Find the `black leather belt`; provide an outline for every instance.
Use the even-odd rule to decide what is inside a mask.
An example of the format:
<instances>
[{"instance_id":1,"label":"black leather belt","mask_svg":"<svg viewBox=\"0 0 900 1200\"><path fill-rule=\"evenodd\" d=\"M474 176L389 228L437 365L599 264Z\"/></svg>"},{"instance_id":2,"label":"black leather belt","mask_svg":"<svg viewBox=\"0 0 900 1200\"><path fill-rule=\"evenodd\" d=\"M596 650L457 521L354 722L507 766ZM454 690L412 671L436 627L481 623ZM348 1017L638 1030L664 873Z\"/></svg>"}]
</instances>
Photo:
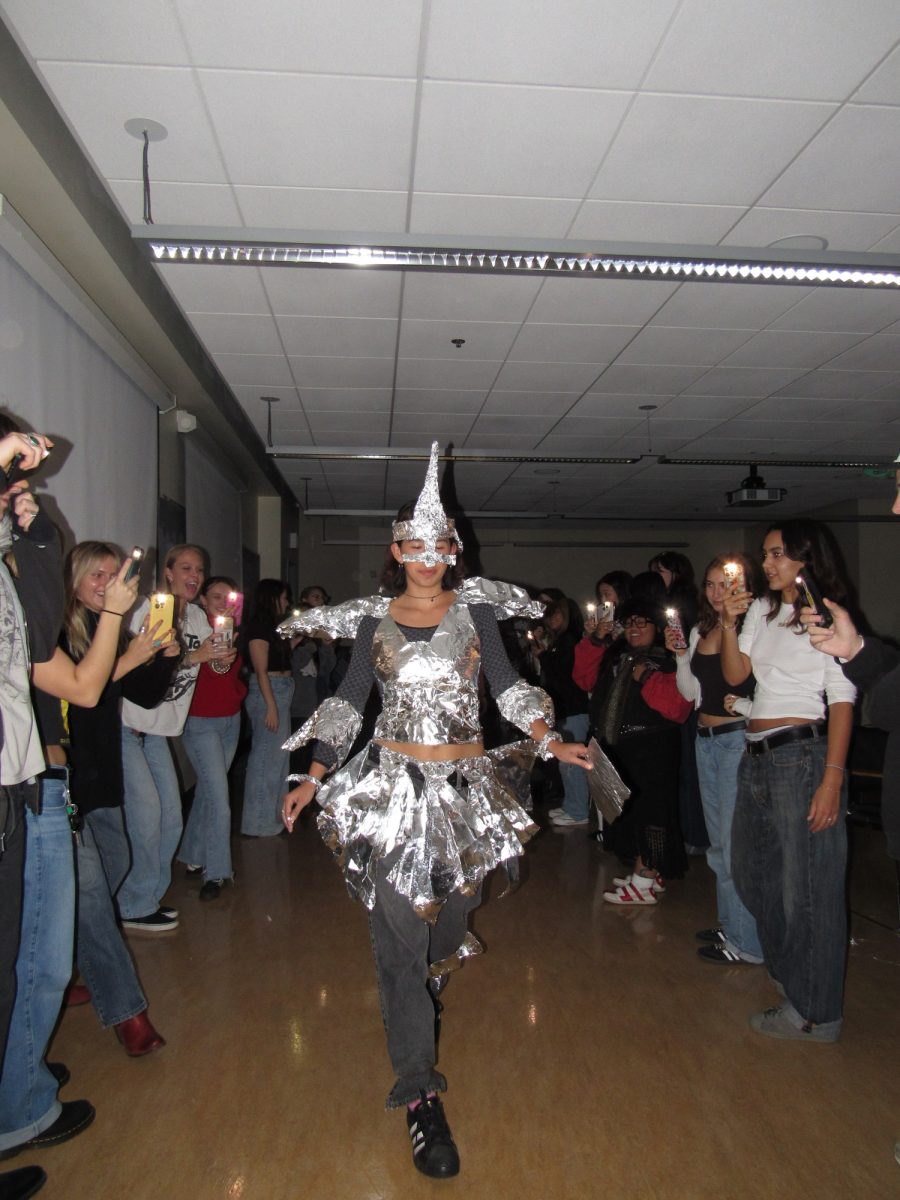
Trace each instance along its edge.
<instances>
[{"instance_id":1,"label":"black leather belt","mask_svg":"<svg viewBox=\"0 0 900 1200\"><path fill-rule=\"evenodd\" d=\"M69 778L69 768L66 766L49 766L37 776L38 779L57 780L67 782Z\"/></svg>"},{"instance_id":2,"label":"black leather belt","mask_svg":"<svg viewBox=\"0 0 900 1200\"><path fill-rule=\"evenodd\" d=\"M763 739L746 743L746 750L749 755L758 756L773 750L779 746L797 741L820 738L822 734L818 726L806 724L783 730Z\"/></svg>"},{"instance_id":3,"label":"black leather belt","mask_svg":"<svg viewBox=\"0 0 900 1200\"><path fill-rule=\"evenodd\" d=\"M698 737L710 738L723 734L745 729L747 725L747 720L741 719L713 726L697 726L697 733Z\"/></svg>"}]
</instances>

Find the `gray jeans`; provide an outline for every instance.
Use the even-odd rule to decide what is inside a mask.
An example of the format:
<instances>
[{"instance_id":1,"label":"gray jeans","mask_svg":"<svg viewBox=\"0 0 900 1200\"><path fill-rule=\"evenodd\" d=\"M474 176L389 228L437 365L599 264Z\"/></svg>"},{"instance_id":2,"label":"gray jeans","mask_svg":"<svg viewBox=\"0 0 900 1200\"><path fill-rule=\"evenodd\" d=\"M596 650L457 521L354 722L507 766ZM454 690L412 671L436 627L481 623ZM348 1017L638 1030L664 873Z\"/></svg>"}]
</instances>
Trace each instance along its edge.
<instances>
[{"instance_id":1,"label":"gray jeans","mask_svg":"<svg viewBox=\"0 0 900 1200\"><path fill-rule=\"evenodd\" d=\"M480 904L481 889L469 897L457 891L449 896L433 926L417 916L407 899L398 894L386 878L400 853L400 848L376 864L375 906L368 917L388 1049L396 1080L387 1100L387 1108L400 1107L417 1099L420 1091L446 1091L446 1080L436 1069L435 1006L427 985L430 964L448 957L460 948L467 931L469 912Z\"/></svg>"}]
</instances>

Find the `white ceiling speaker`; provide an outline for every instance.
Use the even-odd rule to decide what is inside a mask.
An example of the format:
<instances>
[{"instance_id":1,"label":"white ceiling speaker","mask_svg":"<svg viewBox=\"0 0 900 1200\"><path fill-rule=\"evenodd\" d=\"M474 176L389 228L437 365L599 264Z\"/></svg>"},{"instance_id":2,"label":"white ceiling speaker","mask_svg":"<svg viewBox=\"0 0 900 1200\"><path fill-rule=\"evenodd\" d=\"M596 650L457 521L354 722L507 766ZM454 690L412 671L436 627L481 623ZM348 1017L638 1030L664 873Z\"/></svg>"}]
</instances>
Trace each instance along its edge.
<instances>
[{"instance_id":1,"label":"white ceiling speaker","mask_svg":"<svg viewBox=\"0 0 900 1200\"><path fill-rule=\"evenodd\" d=\"M186 410L179 409L176 413L176 421L177 431L181 434L185 434L193 432L197 427L197 419L194 414Z\"/></svg>"}]
</instances>

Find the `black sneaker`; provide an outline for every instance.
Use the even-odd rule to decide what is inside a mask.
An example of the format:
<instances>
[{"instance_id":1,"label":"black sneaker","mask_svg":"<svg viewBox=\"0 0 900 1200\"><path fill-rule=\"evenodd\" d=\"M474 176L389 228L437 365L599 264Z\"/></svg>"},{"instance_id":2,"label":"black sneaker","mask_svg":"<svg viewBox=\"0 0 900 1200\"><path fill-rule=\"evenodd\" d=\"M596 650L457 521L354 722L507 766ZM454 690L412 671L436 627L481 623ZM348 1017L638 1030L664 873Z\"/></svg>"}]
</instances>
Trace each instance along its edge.
<instances>
[{"instance_id":1,"label":"black sneaker","mask_svg":"<svg viewBox=\"0 0 900 1200\"><path fill-rule=\"evenodd\" d=\"M159 932L172 930L178 927L178 916L172 916L159 908L156 912L143 917L127 918L122 919L122 927L153 932Z\"/></svg>"},{"instance_id":2,"label":"black sneaker","mask_svg":"<svg viewBox=\"0 0 900 1200\"><path fill-rule=\"evenodd\" d=\"M39 1192L47 1180L47 1176L43 1169L37 1166L31 1166L0 1174L0 1196L5 1200L29 1200Z\"/></svg>"},{"instance_id":3,"label":"black sneaker","mask_svg":"<svg viewBox=\"0 0 900 1200\"><path fill-rule=\"evenodd\" d=\"M15 1156L25 1149L41 1148L64 1142L80 1134L93 1122L95 1115L95 1108L87 1100L76 1100L61 1103L61 1112L56 1121L38 1135L6 1150L0 1152L0 1159L7 1159Z\"/></svg>"},{"instance_id":4,"label":"black sneaker","mask_svg":"<svg viewBox=\"0 0 900 1200\"><path fill-rule=\"evenodd\" d=\"M721 927L699 930L695 935L696 940L704 943L715 944L724 943L725 939L724 931Z\"/></svg>"},{"instance_id":5,"label":"black sneaker","mask_svg":"<svg viewBox=\"0 0 900 1200\"><path fill-rule=\"evenodd\" d=\"M220 895L225 881L222 879L208 879L203 884L199 893L199 899L202 901L209 901L217 899Z\"/></svg>"},{"instance_id":6,"label":"black sneaker","mask_svg":"<svg viewBox=\"0 0 900 1200\"><path fill-rule=\"evenodd\" d=\"M412 1144L414 1164L419 1171L430 1177L452 1177L459 1173L459 1156L448 1125L441 1101L436 1095L428 1096L423 1090L419 1104L414 1110L407 1110L407 1123Z\"/></svg>"},{"instance_id":7,"label":"black sneaker","mask_svg":"<svg viewBox=\"0 0 900 1200\"><path fill-rule=\"evenodd\" d=\"M57 1086L60 1088L64 1087L70 1080L71 1076L68 1068L65 1064L56 1062L47 1062L46 1065L48 1069L57 1081ZM0 1192L0 1200L2 1200L2 1192Z\"/></svg>"}]
</instances>

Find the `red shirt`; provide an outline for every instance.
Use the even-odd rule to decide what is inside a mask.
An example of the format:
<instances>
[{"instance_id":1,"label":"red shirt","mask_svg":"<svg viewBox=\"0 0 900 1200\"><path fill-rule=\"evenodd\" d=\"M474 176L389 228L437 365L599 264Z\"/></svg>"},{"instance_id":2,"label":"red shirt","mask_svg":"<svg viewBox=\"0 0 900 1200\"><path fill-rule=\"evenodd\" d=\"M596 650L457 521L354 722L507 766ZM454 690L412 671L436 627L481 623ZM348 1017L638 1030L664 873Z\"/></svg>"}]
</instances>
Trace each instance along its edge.
<instances>
[{"instance_id":1,"label":"red shirt","mask_svg":"<svg viewBox=\"0 0 900 1200\"><path fill-rule=\"evenodd\" d=\"M220 717L231 716L239 711L248 689L240 674L242 663L242 655L238 654L226 674L215 672L209 662L201 664L188 716L197 717Z\"/></svg>"}]
</instances>

